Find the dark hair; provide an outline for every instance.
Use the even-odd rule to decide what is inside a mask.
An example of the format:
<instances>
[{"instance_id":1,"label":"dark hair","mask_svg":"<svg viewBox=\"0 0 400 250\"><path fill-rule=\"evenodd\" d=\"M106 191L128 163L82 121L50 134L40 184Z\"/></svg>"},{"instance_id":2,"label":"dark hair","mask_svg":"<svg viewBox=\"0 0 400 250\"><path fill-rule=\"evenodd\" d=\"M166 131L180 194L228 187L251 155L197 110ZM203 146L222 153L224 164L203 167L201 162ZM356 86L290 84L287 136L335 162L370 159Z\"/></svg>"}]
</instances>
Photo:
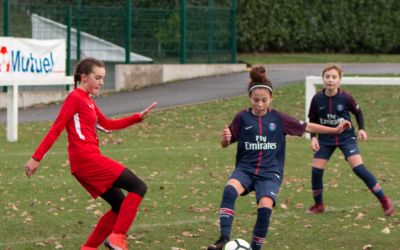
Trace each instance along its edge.
<instances>
[{"instance_id":1,"label":"dark hair","mask_svg":"<svg viewBox=\"0 0 400 250\"><path fill-rule=\"evenodd\" d=\"M270 93L272 96L272 91L273 87L272 86L272 82L267 78L266 71L264 67L260 65L255 65L257 66L253 66L250 72L250 80L248 86L248 92L251 96L251 92L256 88L263 88L267 89ZM254 86L259 86L257 87Z\"/></svg>"},{"instance_id":2,"label":"dark hair","mask_svg":"<svg viewBox=\"0 0 400 250\"><path fill-rule=\"evenodd\" d=\"M81 80L81 75L84 74L88 75L88 74L92 73L94 67L100 67L104 68L105 66L103 62L94 58L89 58L82 59L76 67L74 75L74 87L76 88L78 84Z\"/></svg>"}]
</instances>

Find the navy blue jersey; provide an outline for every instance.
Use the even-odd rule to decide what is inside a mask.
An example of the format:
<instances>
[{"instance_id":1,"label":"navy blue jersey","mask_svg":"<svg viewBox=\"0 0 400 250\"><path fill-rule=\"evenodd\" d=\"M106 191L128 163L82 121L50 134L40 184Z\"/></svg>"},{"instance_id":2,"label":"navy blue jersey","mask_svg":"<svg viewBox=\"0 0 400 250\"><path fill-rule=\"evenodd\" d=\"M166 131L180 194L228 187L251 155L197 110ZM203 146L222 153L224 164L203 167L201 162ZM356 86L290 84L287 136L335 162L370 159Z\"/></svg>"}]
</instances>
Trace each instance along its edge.
<instances>
[{"instance_id":1,"label":"navy blue jersey","mask_svg":"<svg viewBox=\"0 0 400 250\"><path fill-rule=\"evenodd\" d=\"M347 120L351 122L351 117L350 112L356 114L361 112L359 105L355 101L352 96L348 93L339 89L337 94L333 96L329 96L325 95L325 88L323 90L314 95L310 107L308 116L311 122L331 127L337 127L340 122L344 120ZM338 135L330 134L318 134L319 143L326 145L339 145L346 144L350 141L355 141L356 137L354 131L354 125L352 128L344 131L344 132Z\"/></svg>"},{"instance_id":2,"label":"navy blue jersey","mask_svg":"<svg viewBox=\"0 0 400 250\"><path fill-rule=\"evenodd\" d=\"M272 109L268 111L266 115L262 116L256 116L251 113L251 109L247 109L237 113L229 127L232 135L231 143L238 142L237 146L236 167L242 167L252 172L256 175L265 176L269 173L277 173L282 177L285 159L285 146L286 144L285 135L292 135L301 136L304 132L307 124L288 115Z\"/></svg>"}]
</instances>

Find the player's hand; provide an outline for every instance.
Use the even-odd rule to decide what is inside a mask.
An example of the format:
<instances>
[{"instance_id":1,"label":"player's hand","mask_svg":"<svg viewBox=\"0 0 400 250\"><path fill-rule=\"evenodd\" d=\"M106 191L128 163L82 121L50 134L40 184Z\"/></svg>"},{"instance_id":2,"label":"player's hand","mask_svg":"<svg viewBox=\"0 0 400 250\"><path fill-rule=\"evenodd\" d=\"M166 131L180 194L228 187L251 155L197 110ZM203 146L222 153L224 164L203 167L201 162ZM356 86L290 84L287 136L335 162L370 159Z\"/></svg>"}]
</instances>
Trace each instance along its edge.
<instances>
[{"instance_id":1,"label":"player's hand","mask_svg":"<svg viewBox=\"0 0 400 250\"><path fill-rule=\"evenodd\" d=\"M310 146L313 151L315 152L319 150L320 148L319 143L317 137L312 137L311 140Z\"/></svg>"},{"instance_id":2,"label":"player's hand","mask_svg":"<svg viewBox=\"0 0 400 250\"><path fill-rule=\"evenodd\" d=\"M368 139L368 136L366 132L364 132L366 131L362 129L358 131L358 136L360 141L362 142Z\"/></svg>"},{"instance_id":3,"label":"player's hand","mask_svg":"<svg viewBox=\"0 0 400 250\"><path fill-rule=\"evenodd\" d=\"M351 128L352 127L350 122L346 120L342 122L336 127L337 129L337 133L339 134L346 130Z\"/></svg>"},{"instance_id":4,"label":"player's hand","mask_svg":"<svg viewBox=\"0 0 400 250\"><path fill-rule=\"evenodd\" d=\"M221 133L221 142L223 142L229 144L231 140L232 136L230 129L226 126L225 126Z\"/></svg>"},{"instance_id":5,"label":"player's hand","mask_svg":"<svg viewBox=\"0 0 400 250\"><path fill-rule=\"evenodd\" d=\"M28 178L32 176L36 171L37 170L40 163L40 162L37 161L32 158L26 162L25 167L25 173Z\"/></svg>"},{"instance_id":6,"label":"player's hand","mask_svg":"<svg viewBox=\"0 0 400 250\"><path fill-rule=\"evenodd\" d=\"M159 103L156 102L154 102L146 108L140 113L140 116L143 120L147 114Z\"/></svg>"}]
</instances>

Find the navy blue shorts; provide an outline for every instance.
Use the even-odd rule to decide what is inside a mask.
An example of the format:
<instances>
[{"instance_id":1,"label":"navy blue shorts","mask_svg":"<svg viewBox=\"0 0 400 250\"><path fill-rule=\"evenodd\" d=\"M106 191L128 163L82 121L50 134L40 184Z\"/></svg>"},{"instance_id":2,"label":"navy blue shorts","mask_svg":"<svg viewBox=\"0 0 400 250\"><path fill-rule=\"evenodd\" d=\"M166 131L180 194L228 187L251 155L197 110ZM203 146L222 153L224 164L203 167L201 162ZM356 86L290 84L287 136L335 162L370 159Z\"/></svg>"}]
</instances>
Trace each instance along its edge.
<instances>
[{"instance_id":1,"label":"navy blue shorts","mask_svg":"<svg viewBox=\"0 0 400 250\"><path fill-rule=\"evenodd\" d=\"M337 145L329 146L320 144L320 149L316 152L315 152L313 157L315 158L329 160L331 156L337 147L341 150L346 160L349 156L360 154L360 152L356 143L352 143L348 144L341 145L335 146Z\"/></svg>"},{"instance_id":2,"label":"navy blue shorts","mask_svg":"<svg viewBox=\"0 0 400 250\"><path fill-rule=\"evenodd\" d=\"M272 173L268 174L270 176L265 176L261 177L254 174L245 169L240 168L236 167L234 171L228 179L234 179L238 180L245 189L245 191L242 195L244 196L253 191L255 191L257 202L257 204L262 197L269 197L274 201L274 207L277 201L277 197L282 181L282 176L276 173Z\"/></svg>"}]
</instances>

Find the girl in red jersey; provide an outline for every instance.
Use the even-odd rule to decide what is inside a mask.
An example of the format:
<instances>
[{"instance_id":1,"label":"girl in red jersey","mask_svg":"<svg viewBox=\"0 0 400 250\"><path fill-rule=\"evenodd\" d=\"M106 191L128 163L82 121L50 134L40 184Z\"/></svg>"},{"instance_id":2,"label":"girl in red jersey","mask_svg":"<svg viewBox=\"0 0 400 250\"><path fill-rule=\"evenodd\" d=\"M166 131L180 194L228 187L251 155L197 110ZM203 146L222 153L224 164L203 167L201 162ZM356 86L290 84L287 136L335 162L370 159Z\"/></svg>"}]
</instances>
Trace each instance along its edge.
<instances>
[{"instance_id":1,"label":"girl in red jersey","mask_svg":"<svg viewBox=\"0 0 400 250\"><path fill-rule=\"evenodd\" d=\"M25 172L28 177L32 176L38 168L40 162L65 128L68 136L68 149L71 172L80 183L90 194L94 198L101 197L111 205L111 209L103 215L81 250L97 249L100 244L107 239L105 244L111 249L127 250L126 234L136 215L138 208L147 189L146 184L128 169L119 163L102 155L99 148L99 141L96 129L114 130L121 129L142 121L147 114L155 107L157 103L153 103L143 111L123 118L111 119L105 117L90 95L98 95L103 83L105 75L105 67L102 61L92 58L85 58L77 65L74 77L75 89L66 98L54 123L30 159L25 165ZM125 189L128 193L125 197L121 189Z\"/></svg>"},{"instance_id":2,"label":"girl in red jersey","mask_svg":"<svg viewBox=\"0 0 400 250\"><path fill-rule=\"evenodd\" d=\"M325 210L325 206L323 202L323 174L329 160L336 148L339 148L355 174L363 181L370 190L379 200L386 216L391 216L395 211L395 207L390 199L384 193L375 177L365 166L357 145L356 136L353 128L339 135L330 135L312 134L311 143L311 147L314 152L312 164L312 176L311 181L314 201L316 203L308 209L308 213L313 214L323 213ZM310 122L321 124L326 124L327 126L334 127L338 125L340 121L345 120L350 121L350 113L353 113L359 126L358 135L361 142L367 140L367 134L364 129L364 119L360 108L351 95L339 88L342 75L342 68L338 65L332 64L326 66L322 72L322 77L324 85L324 89L313 96L308 115Z\"/></svg>"}]
</instances>

